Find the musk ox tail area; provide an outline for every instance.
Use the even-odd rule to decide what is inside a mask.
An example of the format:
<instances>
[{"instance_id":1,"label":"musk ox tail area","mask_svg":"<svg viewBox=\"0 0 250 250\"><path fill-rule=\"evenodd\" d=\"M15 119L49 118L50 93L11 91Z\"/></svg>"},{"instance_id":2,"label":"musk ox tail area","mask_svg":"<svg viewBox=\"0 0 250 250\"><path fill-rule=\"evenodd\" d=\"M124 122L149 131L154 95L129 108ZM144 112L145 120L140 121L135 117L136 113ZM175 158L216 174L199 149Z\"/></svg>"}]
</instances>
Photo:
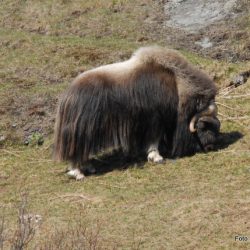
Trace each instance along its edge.
<instances>
[{"instance_id":1,"label":"musk ox tail area","mask_svg":"<svg viewBox=\"0 0 250 250\"><path fill-rule=\"evenodd\" d=\"M100 85L103 85L97 83L93 84L88 84L84 86L73 85L63 97L59 106L57 116L55 142L55 147L54 151L55 155L55 159L70 161L74 163L82 163L88 160L89 154L94 154L110 146L117 147L123 143L126 149L128 143L124 140L121 141L119 134L123 134L125 138L129 138L128 130L129 120L122 119L117 119L118 110L111 110L115 108L111 106L111 99L112 97L110 93L111 89ZM111 117L109 114L113 112Z\"/></svg>"},{"instance_id":2,"label":"musk ox tail area","mask_svg":"<svg viewBox=\"0 0 250 250\"><path fill-rule=\"evenodd\" d=\"M146 68L138 69L120 82L115 80L109 75L101 74L94 72L87 73L73 83L61 100L59 106L56 121L54 155L55 159L69 161L76 165L82 164L88 160L90 156L108 148L121 148L123 151L131 153L140 150L144 151L148 145L158 139L167 130L173 133L176 121L178 98L175 82L173 75L166 71L150 65Z\"/></svg>"}]
</instances>

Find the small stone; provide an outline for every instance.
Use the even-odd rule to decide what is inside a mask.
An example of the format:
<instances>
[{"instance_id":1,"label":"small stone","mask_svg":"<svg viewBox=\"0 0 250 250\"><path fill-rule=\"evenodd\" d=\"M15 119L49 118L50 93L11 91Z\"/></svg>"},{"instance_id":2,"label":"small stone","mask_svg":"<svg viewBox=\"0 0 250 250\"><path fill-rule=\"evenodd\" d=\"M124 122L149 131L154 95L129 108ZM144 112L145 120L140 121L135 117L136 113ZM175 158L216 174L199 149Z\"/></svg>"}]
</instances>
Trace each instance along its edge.
<instances>
[{"instance_id":1,"label":"small stone","mask_svg":"<svg viewBox=\"0 0 250 250\"><path fill-rule=\"evenodd\" d=\"M29 140L25 140L24 143L24 145L28 146L29 144Z\"/></svg>"},{"instance_id":2,"label":"small stone","mask_svg":"<svg viewBox=\"0 0 250 250\"><path fill-rule=\"evenodd\" d=\"M137 42L141 42L149 40L148 39L148 38L144 36L140 37L137 39Z\"/></svg>"},{"instance_id":3,"label":"small stone","mask_svg":"<svg viewBox=\"0 0 250 250\"><path fill-rule=\"evenodd\" d=\"M195 42L195 44L199 45L200 46L204 49L209 48L213 46L213 44L208 37L205 37L203 40Z\"/></svg>"},{"instance_id":4,"label":"small stone","mask_svg":"<svg viewBox=\"0 0 250 250\"><path fill-rule=\"evenodd\" d=\"M238 86L243 84L247 82L247 81L250 76L250 70L248 71L243 72L238 75L236 75L230 83L229 86L235 85L233 86L237 87L238 87Z\"/></svg>"},{"instance_id":5,"label":"small stone","mask_svg":"<svg viewBox=\"0 0 250 250\"><path fill-rule=\"evenodd\" d=\"M42 137L38 139L37 143L39 146L43 145L44 141L44 139Z\"/></svg>"},{"instance_id":6,"label":"small stone","mask_svg":"<svg viewBox=\"0 0 250 250\"><path fill-rule=\"evenodd\" d=\"M3 135L0 135L0 143L5 141L6 139L7 138Z\"/></svg>"},{"instance_id":7,"label":"small stone","mask_svg":"<svg viewBox=\"0 0 250 250\"><path fill-rule=\"evenodd\" d=\"M20 219L22 219L27 222L31 222L31 221L35 223L40 223L42 220L42 216L38 214L26 214Z\"/></svg>"}]
</instances>

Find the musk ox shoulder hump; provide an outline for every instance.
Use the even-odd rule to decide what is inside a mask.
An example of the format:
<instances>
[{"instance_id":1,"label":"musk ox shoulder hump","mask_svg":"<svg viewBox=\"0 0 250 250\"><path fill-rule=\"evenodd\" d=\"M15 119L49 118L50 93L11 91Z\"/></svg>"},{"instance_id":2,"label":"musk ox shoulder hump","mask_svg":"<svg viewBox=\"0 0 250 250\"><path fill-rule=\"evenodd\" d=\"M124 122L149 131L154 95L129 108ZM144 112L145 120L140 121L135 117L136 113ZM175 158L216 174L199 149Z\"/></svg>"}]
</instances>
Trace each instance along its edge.
<instances>
[{"instance_id":1,"label":"musk ox shoulder hump","mask_svg":"<svg viewBox=\"0 0 250 250\"><path fill-rule=\"evenodd\" d=\"M137 50L134 54L133 57L135 57L144 65L152 63L159 65L167 69L171 69L175 72L188 67L190 65L187 61L181 54L174 50L158 46L151 46L147 47L142 47Z\"/></svg>"},{"instance_id":2,"label":"musk ox shoulder hump","mask_svg":"<svg viewBox=\"0 0 250 250\"><path fill-rule=\"evenodd\" d=\"M140 64L140 63L137 58L138 57L131 57L131 58L125 61L111 64L104 65L87 71L79 75L75 80L75 82L78 82L85 77L91 76L96 77L98 76L103 77L107 76L117 80L118 79L122 79L131 74Z\"/></svg>"},{"instance_id":3,"label":"musk ox shoulder hump","mask_svg":"<svg viewBox=\"0 0 250 250\"><path fill-rule=\"evenodd\" d=\"M150 46L148 47L143 47L137 50L131 57L131 58L125 61L101 66L87 71L79 75L77 78L82 78L80 77L87 75L85 74L102 73L112 75L122 76L123 75L127 75L138 68L151 64L159 65L167 69L172 69L170 70L176 71L176 69L180 69L181 67L186 68L188 64L184 57L177 52L173 50L157 46Z\"/></svg>"}]
</instances>

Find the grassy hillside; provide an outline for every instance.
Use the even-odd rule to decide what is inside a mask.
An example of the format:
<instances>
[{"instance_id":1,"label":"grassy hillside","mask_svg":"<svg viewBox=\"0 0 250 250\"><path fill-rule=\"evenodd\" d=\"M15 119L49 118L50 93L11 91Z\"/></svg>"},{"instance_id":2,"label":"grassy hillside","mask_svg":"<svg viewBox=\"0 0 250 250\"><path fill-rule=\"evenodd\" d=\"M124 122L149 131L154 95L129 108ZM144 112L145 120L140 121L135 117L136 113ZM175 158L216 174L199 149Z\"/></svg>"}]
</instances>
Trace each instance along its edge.
<instances>
[{"instance_id":1,"label":"grassy hillside","mask_svg":"<svg viewBox=\"0 0 250 250\"><path fill-rule=\"evenodd\" d=\"M9 249L11 244L17 250L24 243L24 249L110 249L250 249L250 199L249 188L250 158L250 79L243 85L227 91L226 87L233 76L250 68L250 61L231 62L202 57L183 46L178 49L192 62L210 73L214 78L220 90L217 100L222 124L221 149L217 151L176 160L167 160L165 164L157 165L144 162L136 163L123 162L119 155L103 163L110 171L97 175L90 176L83 182L70 181L64 173L67 165L54 163L51 158L51 152L55 111L60 95L76 75L92 67L125 59L129 57L134 49L144 45L157 44L174 47L178 46L166 42L166 33L162 26L162 18L163 14L161 1L146 0L142 1L115 0L69 1L3 0L0 6L0 175L0 249ZM248 15L238 28L248 35L249 29ZM237 235L248 235L248 242L234 241ZM244 46L250 42L244 37ZM37 141L44 142L40 147ZM241 49L240 39L237 45Z\"/></svg>"}]
</instances>

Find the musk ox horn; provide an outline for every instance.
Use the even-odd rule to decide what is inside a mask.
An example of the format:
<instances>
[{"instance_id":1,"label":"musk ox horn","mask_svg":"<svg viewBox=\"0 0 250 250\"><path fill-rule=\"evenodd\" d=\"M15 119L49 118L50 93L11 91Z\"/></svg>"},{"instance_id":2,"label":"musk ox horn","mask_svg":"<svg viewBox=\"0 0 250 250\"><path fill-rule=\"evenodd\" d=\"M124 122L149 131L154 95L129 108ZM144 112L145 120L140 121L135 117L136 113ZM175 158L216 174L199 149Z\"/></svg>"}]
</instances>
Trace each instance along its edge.
<instances>
[{"instance_id":1,"label":"musk ox horn","mask_svg":"<svg viewBox=\"0 0 250 250\"><path fill-rule=\"evenodd\" d=\"M208 108L197 114L191 119L189 127L191 133L193 133L197 131L196 126L195 128L196 123L200 117L207 116L216 116L217 114L217 107L214 101L212 101L208 107Z\"/></svg>"},{"instance_id":2,"label":"musk ox horn","mask_svg":"<svg viewBox=\"0 0 250 250\"><path fill-rule=\"evenodd\" d=\"M198 115L195 115L191 120L189 127L191 133L197 132L196 131L196 130L195 126L196 122L198 119Z\"/></svg>"}]
</instances>

